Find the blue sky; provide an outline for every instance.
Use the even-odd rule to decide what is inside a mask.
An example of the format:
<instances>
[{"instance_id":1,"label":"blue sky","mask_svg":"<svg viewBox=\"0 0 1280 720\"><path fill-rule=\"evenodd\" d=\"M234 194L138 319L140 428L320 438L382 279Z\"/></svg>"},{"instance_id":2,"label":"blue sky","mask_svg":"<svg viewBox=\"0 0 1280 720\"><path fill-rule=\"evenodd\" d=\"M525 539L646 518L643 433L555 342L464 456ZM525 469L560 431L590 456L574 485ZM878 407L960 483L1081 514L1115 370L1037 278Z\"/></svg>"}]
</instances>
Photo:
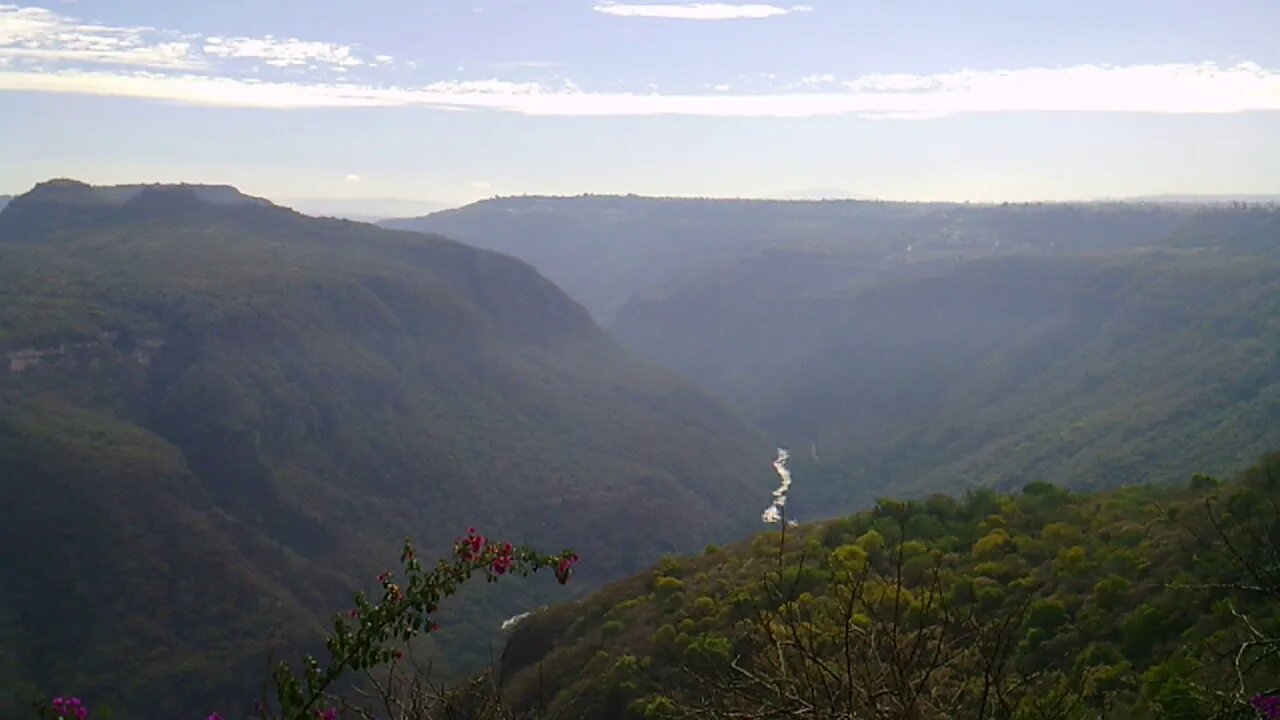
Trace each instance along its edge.
<instances>
[{"instance_id":1,"label":"blue sky","mask_svg":"<svg viewBox=\"0 0 1280 720\"><path fill-rule=\"evenodd\" d=\"M163 181L227 182L272 198L402 198L457 203L495 194L609 192L686 195L775 196L819 189L895 199L1071 199L1166 193L1280 193L1280 2L1162 0L953 2L912 0L694 3L586 0L368 0L358 3L306 1L61 0L7 4L0 0L0 192L19 192L47 177L70 176L100 183Z\"/></svg>"}]
</instances>

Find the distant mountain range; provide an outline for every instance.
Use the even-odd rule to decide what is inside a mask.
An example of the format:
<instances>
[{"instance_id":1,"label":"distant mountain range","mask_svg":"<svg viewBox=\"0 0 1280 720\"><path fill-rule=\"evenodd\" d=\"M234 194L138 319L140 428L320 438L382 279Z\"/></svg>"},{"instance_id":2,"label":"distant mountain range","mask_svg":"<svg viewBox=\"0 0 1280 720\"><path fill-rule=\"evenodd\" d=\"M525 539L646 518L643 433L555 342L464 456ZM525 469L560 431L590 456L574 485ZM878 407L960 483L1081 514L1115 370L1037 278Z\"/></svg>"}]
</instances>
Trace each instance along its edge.
<instances>
[{"instance_id":1,"label":"distant mountain range","mask_svg":"<svg viewBox=\"0 0 1280 720\"><path fill-rule=\"evenodd\" d=\"M280 653L316 640L320 623L394 559L405 535L435 556L469 525L519 541L577 549L583 558L580 591L670 553L735 535L753 523L771 484L766 461L773 450L731 410L688 382L620 350L581 307L523 262L433 236L389 231L365 224L310 218L227 188L200 186L98 188L56 180L14 199L0 214L0 556L0 712L12 714L36 691L73 687L123 715L179 718L253 696L272 635ZM542 583L463 604L446 619L439 664L458 670L482 665L501 618L549 601Z\"/></svg>"},{"instance_id":2,"label":"distant mountain range","mask_svg":"<svg viewBox=\"0 0 1280 720\"><path fill-rule=\"evenodd\" d=\"M1029 204L1008 207L946 203L905 203L853 200L806 201L651 198L632 196L584 196L568 198L544 197L499 198L418 218L384 221L384 227L439 233L472 244L510 254L528 261L588 308L601 324L611 324L623 306L635 296L654 293L706 269L754 257L777 247L804 248L817 252L854 250L865 260L879 262L910 255L912 262L995 256L1029 251L1063 253L1120 242L1131 245L1161 235L1177 221L1178 212L1118 204L1102 212L1085 211L1091 205ZM1036 235L1038 224L1075 215L1111 234L1072 234L1088 226L1048 225L1048 235ZM1132 235L1118 238L1116 233L1131 231Z\"/></svg>"}]
</instances>

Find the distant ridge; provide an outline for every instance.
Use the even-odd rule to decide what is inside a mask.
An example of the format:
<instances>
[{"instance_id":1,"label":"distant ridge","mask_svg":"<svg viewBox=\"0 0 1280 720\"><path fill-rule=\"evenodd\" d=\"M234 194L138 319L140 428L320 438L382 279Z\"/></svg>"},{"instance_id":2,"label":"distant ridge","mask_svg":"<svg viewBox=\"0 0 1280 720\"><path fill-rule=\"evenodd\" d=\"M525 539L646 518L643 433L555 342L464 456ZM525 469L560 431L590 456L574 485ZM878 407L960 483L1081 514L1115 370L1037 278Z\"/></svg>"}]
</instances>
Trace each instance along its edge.
<instances>
[{"instance_id":1,"label":"distant ridge","mask_svg":"<svg viewBox=\"0 0 1280 720\"><path fill-rule=\"evenodd\" d=\"M247 195L229 185L181 184L136 184L109 186L93 186L73 179L55 179L40 183L28 192L9 200L36 203L52 202L63 204L85 206L118 207L132 202L145 195L176 194L188 194L205 203L215 205L273 205L268 200Z\"/></svg>"},{"instance_id":2,"label":"distant ridge","mask_svg":"<svg viewBox=\"0 0 1280 720\"><path fill-rule=\"evenodd\" d=\"M1094 221L1113 226L1131 221L1138 235L1150 236L1148 221L1155 217L1164 227L1180 212L1193 213L1194 207L1144 206L1140 203L1007 203L903 202L860 199L711 199L590 194L568 197L537 196L499 197L427 216L384 221L382 227L440 234L469 244L513 255L530 263L586 307L601 324L612 325L622 307L637 294L659 292L670 283L715 263L755 256L769 249L803 244L811 250L857 246L884 261L914 246L916 258L924 245L934 243L937 256L1004 254L1016 250L1014 227L1041 222L1043 216L1061 216L1070 227ZM1106 209L1097 215L1085 210Z\"/></svg>"},{"instance_id":3,"label":"distant ridge","mask_svg":"<svg viewBox=\"0 0 1280 720\"><path fill-rule=\"evenodd\" d=\"M400 198L345 198L291 197L276 199L277 203L294 209L304 214L319 217L333 217L365 222L376 222L392 218L424 215L455 207L459 204Z\"/></svg>"},{"instance_id":4,"label":"distant ridge","mask_svg":"<svg viewBox=\"0 0 1280 720\"><path fill-rule=\"evenodd\" d=\"M1195 194L1158 194L1152 195L1123 198L1122 201L1135 202L1210 204L1244 203L1249 204L1259 203L1263 204L1280 203L1280 194L1241 194L1237 195Z\"/></svg>"}]
</instances>

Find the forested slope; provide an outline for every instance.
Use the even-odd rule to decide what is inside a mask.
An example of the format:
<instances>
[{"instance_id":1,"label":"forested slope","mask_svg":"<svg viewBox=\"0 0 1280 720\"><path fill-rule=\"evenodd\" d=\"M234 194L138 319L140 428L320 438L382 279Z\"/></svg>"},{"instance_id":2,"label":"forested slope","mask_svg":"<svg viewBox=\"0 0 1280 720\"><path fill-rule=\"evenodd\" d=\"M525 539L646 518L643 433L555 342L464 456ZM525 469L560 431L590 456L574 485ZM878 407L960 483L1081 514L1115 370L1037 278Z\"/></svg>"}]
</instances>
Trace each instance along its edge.
<instances>
[{"instance_id":1,"label":"forested slope","mask_svg":"<svg viewBox=\"0 0 1280 720\"><path fill-rule=\"evenodd\" d=\"M540 717L615 718L753 717L968 718L1078 719L1105 717L1253 719L1255 695L1275 692L1280 615L1276 613L1280 458L1272 454L1232 483L1197 475L1191 482L1076 494L1037 481L1010 495L981 489L959 499L939 495L917 501L881 500L873 510L842 519L761 533L752 540L689 558L668 558L652 569L581 601L535 615L519 625L504 656L503 683L513 708ZM804 477L797 474L793 495L804 493Z\"/></svg>"},{"instance_id":2,"label":"forested slope","mask_svg":"<svg viewBox=\"0 0 1280 720\"><path fill-rule=\"evenodd\" d=\"M635 568L653 556L732 535L755 511L745 496L769 480L758 468L766 448L736 415L683 380L635 359L612 343L583 309L522 262L439 238L305 217L220 187L96 188L59 180L14 200L0 215L0 550L0 616L6 689L79 688L126 712L176 713L210 706L208 696L249 698L274 634L280 649L318 638L317 624L381 569L407 535L434 553L470 525L540 545L592 547L581 587ZM521 589L455 609L442 666L477 667L501 619L542 599Z\"/></svg>"}]
</instances>

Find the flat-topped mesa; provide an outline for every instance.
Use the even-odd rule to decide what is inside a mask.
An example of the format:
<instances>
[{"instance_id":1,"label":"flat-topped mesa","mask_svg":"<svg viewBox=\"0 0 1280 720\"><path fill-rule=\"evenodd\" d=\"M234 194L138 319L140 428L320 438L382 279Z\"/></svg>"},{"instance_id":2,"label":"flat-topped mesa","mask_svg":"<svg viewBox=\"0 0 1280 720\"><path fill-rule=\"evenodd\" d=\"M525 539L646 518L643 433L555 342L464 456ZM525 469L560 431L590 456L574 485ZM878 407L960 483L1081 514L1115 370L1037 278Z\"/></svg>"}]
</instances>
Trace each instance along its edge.
<instances>
[{"instance_id":1,"label":"flat-topped mesa","mask_svg":"<svg viewBox=\"0 0 1280 720\"><path fill-rule=\"evenodd\" d=\"M116 222L169 220L190 223L209 221L234 215L276 221L275 216L291 216L293 212L262 199L247 195L232 186L195 184L94 186L72 179L56 179L38 184L31 190L14 198L0 210L0 242L28 242L80 236L84 230Z\"/></svg>"},{"instance_id":2,"label":"flat-topped mesa","mask_svg":"<svg viewBox=\"0 0 1280 720\"><path fill-rule=\"evenodd\" d=\"M190 198L206 204L219 205L272 205L268 200L247 195L230 185L182 184L134 184L110 186L94 186L72 179L55 179L37 184L31 191L12 199L12 205L32 203L50 203L86 207L120 207L140 201L144 202L161 198Z\"/></svg>"}]
</instances>

